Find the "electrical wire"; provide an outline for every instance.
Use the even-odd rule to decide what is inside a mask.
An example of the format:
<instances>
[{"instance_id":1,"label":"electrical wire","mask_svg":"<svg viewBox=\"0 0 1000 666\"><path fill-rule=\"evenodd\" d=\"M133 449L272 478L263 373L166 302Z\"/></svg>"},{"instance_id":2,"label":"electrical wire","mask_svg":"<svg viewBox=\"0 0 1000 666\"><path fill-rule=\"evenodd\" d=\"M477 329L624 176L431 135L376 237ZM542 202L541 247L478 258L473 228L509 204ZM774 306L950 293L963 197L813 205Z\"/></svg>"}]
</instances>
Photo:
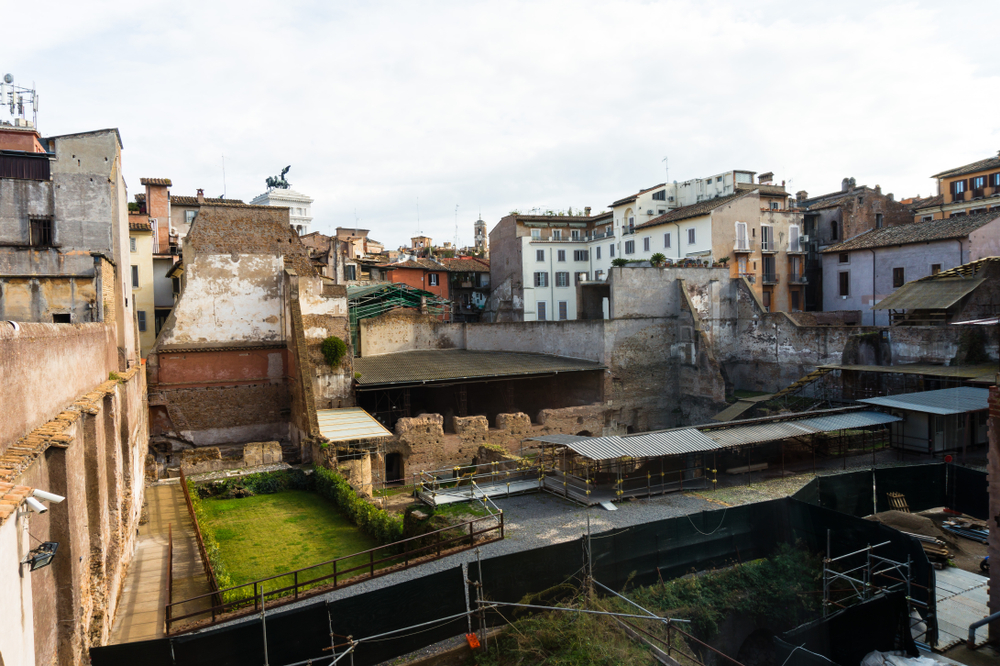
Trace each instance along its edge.
<instances>
[{"instance_id":1,"label":"electrical wire","mask_svg":"<svg viewBox=\"0 0 1000 666\"><path fill-rule=\"evenodd\" d=\"M723 514L719 524L715 529L710 532L704 532L697 527L691 518L690 514L686 514L686 516L693 528L700 534L705 536L709 536L721 529L729 507L726 507L723 512Z\"/></svg>"}]
</instances>

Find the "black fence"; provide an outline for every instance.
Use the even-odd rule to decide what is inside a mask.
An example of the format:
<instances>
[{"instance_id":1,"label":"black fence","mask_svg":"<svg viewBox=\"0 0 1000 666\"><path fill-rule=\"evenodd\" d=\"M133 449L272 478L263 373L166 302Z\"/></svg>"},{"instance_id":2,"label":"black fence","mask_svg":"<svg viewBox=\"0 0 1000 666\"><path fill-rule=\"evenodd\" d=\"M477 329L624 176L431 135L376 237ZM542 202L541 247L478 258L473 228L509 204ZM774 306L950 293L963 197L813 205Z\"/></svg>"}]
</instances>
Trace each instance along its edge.
<instances>
[{"instance_id":1,"label":"black fence","mask_svg":"<svg viewBox=\"0 0 1000 666\"><path fill-rule=\"evenodd\" d=\"M913 564L913 577L933 591L933 571L919 543L883 525L791 498L694 514L591 535L593 577L613 589L650 584L695 572L769 556L781 543L800 543L817 552L825 551L829 531L835 555L889 541L879 552L885 557ZM371 640L362 640L353 656L355 665L376 664L466 632L466 592L461 567L456 568L333 602L318 602L304 608L269 614L266 621L269 663L276 666L325 657L342 652L350 636L357 641L394 631L399 633ZM477 561L469 557L468 577L482 583L483 593L488 600L519 602L527 595L539 595L539 603L546 605L552 597L545 594L567 583L576 584L588 566L586 556L587 536L571 541ZM92 666L124 663L231 666L262 662L264 646L262 621L255 619L197 634L91 649ZM913 597L933 605L933 593L914 587ZM506 623L499 613L487 612L485 621L494 625Z\"/></svg>"},{"instance_id":2,"label":"black fence","mask_svg":"<svg viewBox=\"0 0 1000 666\"><path fill-rule=\"evenodd\" d=\"M989 519L987 473L949 463L928 464L874 469L817 477L804 486L793 497L801 501L855 516L865 516L891 509L887 495L891 492L904 494L911 512L917 512L944 506L982 520Z\"/></svg>"}]
</instances>

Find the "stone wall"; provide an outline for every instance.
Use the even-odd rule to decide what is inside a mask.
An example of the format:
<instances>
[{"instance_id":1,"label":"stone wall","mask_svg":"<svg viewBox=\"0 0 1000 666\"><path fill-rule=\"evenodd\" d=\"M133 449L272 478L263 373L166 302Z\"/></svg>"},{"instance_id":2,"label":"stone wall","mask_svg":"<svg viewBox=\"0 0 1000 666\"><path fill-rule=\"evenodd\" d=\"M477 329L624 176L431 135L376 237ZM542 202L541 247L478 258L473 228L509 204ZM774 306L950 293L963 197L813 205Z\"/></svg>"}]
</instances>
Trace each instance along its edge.
<instances>
[{"instance_id":1,"label":"stone wall","mask_svg":"<svg viewBox=\"0 0 1000 666\"><path fill-rule=\"evenodd\" d=\"M50 566L25 575L19 594L3 596L11 604L4 623L21 618L16 632L0 631L0 653L20 664L86 664L88 646L107 643L126 572L134 554L136 530L144 499L144 465L148 443L145 375L136 367L122 374L120 379L101 382L42 425L24 433L0 459L0 482L41 489L66 497L61 504L50 504L48 513L0 516L0 553L17 556L3 561L2 572L18 572L17 564L38 541L59 541L58 553ZM8 574L0 573L0 590L9 591ZM32 655L24 655L23 645L33 643ZM12 534L17 543L9 543Z\"/></svg>"},{"instance_id":2,"label":"stone wall","mask_svg":"<svg viewBox=\"0 0 1000 666\"><path fill-rule=\"evenodd\" d=\"M55 417L64 407L90 388L108 379L109 373L118 369L114 325L99 323L73 325L18 323L18 331L8 322L0 320L0 405L5 406L0 411L0 454L24 433Z\"/></svg>"},{"instance_id":3,"label":"stone wall","mask_svg":"<svg viewBox=\"0 0 1000 666\"><path fill-rule=\"evenodd\" d=\"M993 518L988 540L988 553L992 563L1000 562L1000 531L997 527L1000 523L1000 386L991 386L989 396L988 449L987 474L989 493L989 515ZM988 606L991 614L1000 611L1000 566L991 566ZM989 629L989 637L992 642L1000 641L1000 622L993 622Z\"/></svg>"}]
</instances>

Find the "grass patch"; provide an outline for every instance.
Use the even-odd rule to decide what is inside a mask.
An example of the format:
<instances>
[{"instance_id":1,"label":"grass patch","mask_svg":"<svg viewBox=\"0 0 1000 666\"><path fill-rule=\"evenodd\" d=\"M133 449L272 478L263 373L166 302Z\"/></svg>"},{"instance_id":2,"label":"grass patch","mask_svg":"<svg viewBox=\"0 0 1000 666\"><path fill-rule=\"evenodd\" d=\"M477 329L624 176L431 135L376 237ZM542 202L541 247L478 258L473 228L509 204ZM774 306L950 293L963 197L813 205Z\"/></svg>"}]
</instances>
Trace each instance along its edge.
<instances>
[{"instance_id":1,"label":"grass patch","mask_svg":"<svg viewBox=\"0 0 1000 666\"><path fill-rule=\"evenodd\" d=\"M280 492L235 499L201 499L199 521L204 534L215 542L228 579L225 585L220 579L220 586L242 584L373 548L379 545L377 541L364 533L338 512L331 503L318 494L302 490L288 490ZM367 556L338 563L338 572L368 562ZM285 576L268 584L268 590L292 584L293 576ZM308 576L300 576L300 581L332 572L332 565L308 572Z\"/></svg>"}]
</instances>

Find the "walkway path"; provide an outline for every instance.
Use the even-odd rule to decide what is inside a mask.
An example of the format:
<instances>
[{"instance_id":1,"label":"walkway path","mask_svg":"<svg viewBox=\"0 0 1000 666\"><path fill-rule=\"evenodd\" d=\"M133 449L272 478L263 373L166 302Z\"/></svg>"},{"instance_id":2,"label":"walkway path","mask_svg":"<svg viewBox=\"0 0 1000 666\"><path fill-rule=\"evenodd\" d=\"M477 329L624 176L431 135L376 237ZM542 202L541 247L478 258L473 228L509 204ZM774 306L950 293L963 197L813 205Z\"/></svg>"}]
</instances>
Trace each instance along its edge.
<instances>
[{"instance_id":1,"label":"walkway path","mask_svg":"<svg viewBox=\"0 0 1000 666\"><path fill-rule=\"evenodd\" d=\"M146 488L148 522L140 527L136 554L128 572L113 628L110 642L114 644L159 638L165 636L165 616L167 572L168 526L173 531L173 599L180 600L210 592L199 554L193 524L190 519L179 483L160 483ZM179 612L189 612L186 608Z\"/></svg>"}]
</instances>

